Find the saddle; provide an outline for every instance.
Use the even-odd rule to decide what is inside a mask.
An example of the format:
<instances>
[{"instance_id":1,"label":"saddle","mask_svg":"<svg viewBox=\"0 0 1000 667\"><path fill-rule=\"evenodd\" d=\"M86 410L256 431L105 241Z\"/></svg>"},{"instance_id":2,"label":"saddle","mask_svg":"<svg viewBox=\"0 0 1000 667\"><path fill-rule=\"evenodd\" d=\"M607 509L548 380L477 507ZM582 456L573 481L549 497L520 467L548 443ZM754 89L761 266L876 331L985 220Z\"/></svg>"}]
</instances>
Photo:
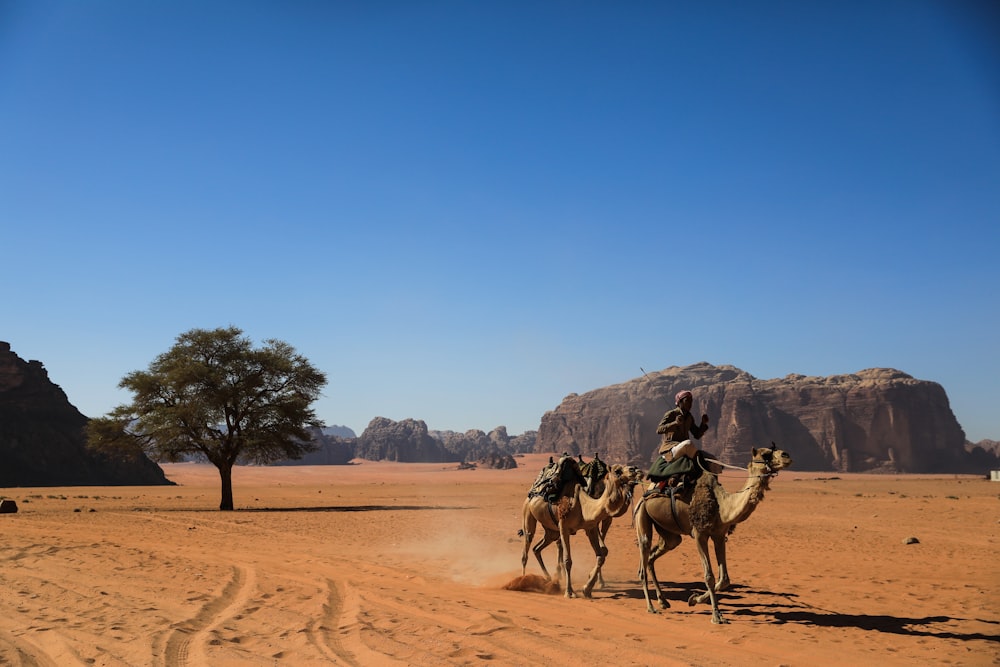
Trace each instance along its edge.
<instances>
[{"instance_id":1,"label":"saddle","mask_svg":"<svg viewBox=\"0 0 1000 667\"><path fill-rule=\"evenodd\" d=\"M528 498L541 496L551 503L558 499L567 481L572 480L584 485L586 481L581 473L578 462L568 454L564 453L557 462L550 458L549 464L542 469L528 492Z\"/></svg>"}]
</instances>

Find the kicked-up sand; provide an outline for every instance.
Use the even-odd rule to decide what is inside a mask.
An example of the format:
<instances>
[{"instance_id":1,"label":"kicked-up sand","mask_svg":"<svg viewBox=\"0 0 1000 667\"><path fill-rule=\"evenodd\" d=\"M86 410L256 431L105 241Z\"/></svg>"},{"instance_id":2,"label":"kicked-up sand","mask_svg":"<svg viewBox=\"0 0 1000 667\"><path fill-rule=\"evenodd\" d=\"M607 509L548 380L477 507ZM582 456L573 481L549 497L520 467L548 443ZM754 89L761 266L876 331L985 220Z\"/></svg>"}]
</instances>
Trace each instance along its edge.
<instances>
[{"instance_id":1,"label":"kicked-up sand","mask_svg":"<svg viewBox=\"0 0 1000 667\"><path fill-rule=\"evenodd\" d=\"M689 593L703 589L701 566L691 539L656 563L671 609L648 614L637 576L638 552L629 515L616 520L609 533L604 588L596 587L591 599L504 588L521 576L521 509L526 492L549 455L526 455L515 470L458 470L456 465L359 462L353 466L239 467L234 474L236 512L219 512L219 475L211 465L169 464L162 467L177 487L18 488L0 490L18 503L19 513L0 515L0 664L41 666L248 665L769 665L1000 665L1000 483L973 476L839 475L782 471L757 510L728 540L732 587L719 596L726 625L712 625L708 605L687 606ZM574 587L579 595L596 558L582 532L572 542ZM739 491L746 475L729 470L721 479L728 491ZM543 553L551 573L556 569L556 545ZM540 575L538 564L529 553L527 575Z\"/></svg>"}]
</instances>

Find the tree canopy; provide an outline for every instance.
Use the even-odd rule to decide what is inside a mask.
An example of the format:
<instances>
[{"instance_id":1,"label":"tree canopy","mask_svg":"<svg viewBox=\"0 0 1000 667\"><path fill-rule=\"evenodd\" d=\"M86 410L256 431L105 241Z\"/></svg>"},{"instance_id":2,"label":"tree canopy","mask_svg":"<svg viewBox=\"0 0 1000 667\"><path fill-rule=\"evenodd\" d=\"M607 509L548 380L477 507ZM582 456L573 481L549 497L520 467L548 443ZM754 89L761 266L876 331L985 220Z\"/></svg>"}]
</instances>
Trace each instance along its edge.
<instances>
[{"instance_id":1,"label":"tree canopy","mask_svg":"<svg viewBox=\"0 0 1000 667\"><path fill-rule=\"evenodd\" d=\"M257 349L238 327L211 330L193 329L178 336L172 348L155 358L146 371L132 371L118 385L134 394L132 402L118 406L103 417L91 420L88 426L88 443L93 448L107 450L140 448L156 461L177 461L188 455L202 455L219 469L222 486L221 510L233 510L232 469L236 463L267 463L286 458L297 458L314 449L308 428L322 426L311 407L328 380L288 343L269 338Z\"/></svg>"}]
</instances>

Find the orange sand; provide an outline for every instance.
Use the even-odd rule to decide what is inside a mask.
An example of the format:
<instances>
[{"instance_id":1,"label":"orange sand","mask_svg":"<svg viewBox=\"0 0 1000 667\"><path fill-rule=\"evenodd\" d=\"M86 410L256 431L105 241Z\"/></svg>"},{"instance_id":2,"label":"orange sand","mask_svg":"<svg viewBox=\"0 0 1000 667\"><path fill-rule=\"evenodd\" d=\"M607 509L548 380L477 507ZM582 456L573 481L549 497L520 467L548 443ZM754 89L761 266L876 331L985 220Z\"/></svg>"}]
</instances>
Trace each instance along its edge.
<instances>
[{"instance_id":1,"label":"orange sand","mask_svg":"<svg viewBox=\"0 0 1000 667\"><path fill-rule=\"evenodd\" d=\"M520 457L517 471L458 470L456 465L373 463L336 467L238 468L234 475L236 512L220 513L218 472L208 465L172 464L163 467L176 487L90 487L0 490L19 504L18 514L0 515L0 664L54 666L227 665L769 665L999 665L1000 611L997 562L1000 527L1000 484L973 477L834 475L785 471L773 483L764 503L729 539L732 587L720 600L729 625L711 625L708 606L687 607L687 593L702 586L700 565L691 539L658 563L672 609L649 615L636 577L637 551L629 517L617 520L608 537L607 586L589 599L504 590L504 585L521 575L520 515L523 498L547 455ZM580 591L595 559L584 534L573 539L573 586ZM722 482L732 491L740 489L743 475L728 471ZM546 550L546 564L555 571L555 545ZM526 572L540 574L532 556Z\"/></svg>"}]
</instances>

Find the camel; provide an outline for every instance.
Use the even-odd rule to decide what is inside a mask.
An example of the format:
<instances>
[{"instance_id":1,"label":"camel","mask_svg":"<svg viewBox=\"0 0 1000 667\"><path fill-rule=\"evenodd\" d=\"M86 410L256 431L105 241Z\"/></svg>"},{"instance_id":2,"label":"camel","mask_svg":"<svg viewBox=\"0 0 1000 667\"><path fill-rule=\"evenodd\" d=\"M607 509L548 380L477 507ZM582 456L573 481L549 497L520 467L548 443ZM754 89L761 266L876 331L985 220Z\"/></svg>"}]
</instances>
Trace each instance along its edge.
<instances>
[{"instance_id":1,"label":"camel","mask_svg":"<svg viewBox=\"0 0 1000 667\"><path fill-rule=\"evenodd\" d=\"M550 509L556 506L563 498L571 500L575 493L574 484L582 484L587 494L593 498L599 497L605 488L604 481L610 469L595 452L592 462L584 462L582 455L576 459L564 452L557 462L551 456L548 463L540 472L528 493L528 497L522 509L523 516L533 496L544 496L549 502ZM535 547L535 552L547 580L552 580L541 557L541 551L551 543L556 542L558 550L555 580L562 579L563 553L557 527L546 532ZM601 539L606 537L611 521L610 517L602 523ZM623 506L616 516L618 516L631 507ZM525 529L518 530L519 537L525 537ZM602 587L605 584L600 576ZM540 502L535 505L544 506Z\"/></svg>"},{"instance_id":2,"label":"camel","mask_svg":"<svg viewBox=\"0 0 1000 667\"><path fill-rule=\"evenodd\" d=\"M579 484L588 487L591 482L583 474L580 463L566 452L556 461L550 456L549 463L540 472L529 491L522 508L522 529L518 531L519 536L526 539L526 546L534 536L526 532L526 518L532 509L548 508L549 515L553 516L553 508L565 499L572 499L576 491L575 486ZM556 542L558 546L558 554L555 580L562 578L563 551L557 528L544 529L543 536L534 547L534 552L547 581L554 580L546 568L540 552L551 543ZM526 575L526 550L522 558L522 577ZM553 519L555 525L558 521Z\"/></svg>"},{"instance_id":3,"label":"camel","mask_svg":"<svg viewBox=\"0 0 1000 667\"><path fill-rule=\"evenodd\" d=\"M599 527L601 544L605 543L607 535L613 520L619 518L632 509L632 495L635 485L642 481L640 478L629 490L629 502L621 504L621 507L615 512L608 515L601 523ZM589 495L600 495L604 487L602 479L594 487ZM598 569L598 584L602 589L606 587L606 583L603 577L603 569Z\"/></svg>"},{"instance_id":4,"label":"camel","mask_svg":"<svg viewBox=\"0 0 1000 667\"><path fill-rule=\"evenodd\" d=\"M529 496L523 506L523 529L522 576L526 570L529 548L533 551L545 577L552 579L543 561L542 552L550 543L557 542L559 546L559 565L556 570L557 578L562 570L566 578L565 597L576 597L571 582L572 559L570 545L570 537L580 530L586 532L598 561L583 590L583 596L590 598L593 587L600 573L608 553L601 530L602 523L613 515L620 515L623 507L628 508L631 503L632 489L642 480L644 473L634 466L615 464L610 467L601 495L595 499L588 495L583 485L576 483L567 484L557 502L552 504L542 496ZM543 530L543 537L532 548L531 543L539 523Z\"/></svg>"},{"instance_id":5,"label":"camel","mask_svg":"<svg viewBox=\"0 0 1000 667\"><path fill-rule=\"evenodd\" d=\"M729 586L725 547L727 535L734 529L736 524L746 520L763 499L765 491L769 489L769 479L779 471L792 465L790 454L775 448L773 442L771 448L753 448L747 481L739 492L729 494L718 482L717 475L710 473L703 474L691 493L671 497L658 495L645 497L638 503L634 515L640 555L640 577L649 613L657 613L650 600L648 584L651 576L661 608L668 608L669 604L662 594L652 563L660 556L678 546L685 534L694 537L703 566L706 593L693 593L687 602L690 606L708 600L712 607L712 622L716 624L725 623L719 609L716 593ZM709 538L713 541L720 577L716 584L708 551ZM652 533L654 528L662 540L651 554Z\"/></svg>"}]
</instances>

